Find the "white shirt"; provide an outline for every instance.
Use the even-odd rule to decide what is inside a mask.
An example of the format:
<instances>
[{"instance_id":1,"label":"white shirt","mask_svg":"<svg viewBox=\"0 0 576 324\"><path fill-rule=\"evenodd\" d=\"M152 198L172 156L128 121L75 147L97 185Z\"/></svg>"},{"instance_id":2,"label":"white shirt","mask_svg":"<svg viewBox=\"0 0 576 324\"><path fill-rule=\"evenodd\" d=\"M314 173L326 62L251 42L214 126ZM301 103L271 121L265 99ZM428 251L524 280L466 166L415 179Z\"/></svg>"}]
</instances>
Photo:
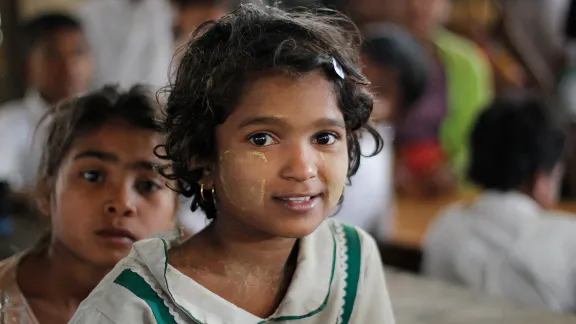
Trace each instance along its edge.
<instances>
[{"instance_id":1,"label":"white shirt","mask_svg":"<svg viewBox=\"0 0 576 324\"><path fill-rule=\"evenodd\" d=\"M423 269L426 274L437 278L456 283L460 283L488 293L494 296L507 298L531 305L542 306L555 310L576 311L576 218L570 215L542 210L534 200L522 194L513 192L507 193L485 192L472 204L459 204L450 208L439 217L430 228L425 239Z\"/></svg>"},{"instance_id":2,"label":"white shirt","mask_svg":"<svg viewBox=\"0 0 576 324\"><path fill-rule=\"evenodd\" d=\"M123 88L127 88L137 84L144 84L158 88L167 84L173 47L172 22L172 11L168 0L142 0L138 1L120 0L92 0L79 7L78 15L83 24L95 61L95 74L93 84L94 88L99 88L107 84L118 84Z\"/></svg>"},{"instance_id":3,"label":"white shirt","mask_svg":"<svg viewBox=\"0 0 576 324\"><path fill-rule=\"evenodd\" d=\"M49 107L36 91L28 91L25 97L21 100L10 102L0 107L0 180L8 181L12 188L16 190L30 190L35 188L38 168L40 162L45 134L45 127L41 127L36 131L39 123Z\"/></svg>"},{"instance_id":4,"label":"white shirt","mask_svg":"<svg viewBox=\"0 0 576 324\"><path fill-rule=\"evenodd\" d=\"M167 259L168 250L178 242L155 238L135 243L131 254L119 263L100 283L80 306L70 323L108 324L115 323L174 323L249 324L264 323L271 320L282 323L314 324L337 323L369 323L390 324L394 323L390 302L384 277L384 271L375 242L368 234L332 220L326 220L313 233L301 240L296 270L286 294L275 313L267 319L260 318L236 306L205 288L170 265Z\"/></svg>"},{"instance_id":5,"label":"white shirt","mask_svg":"<svg viewBox=\"0 0 576 324\"><path fill-rule=\"evenodd\" d=\"M345 187L344 199L340 210L334 217L345 223L357 226L375 235L378 240L384 240L392 227L393 177L394 150L393 145L393 129L389 126L376 124L375 128L384 140L384 147L380 153L372 157L361 157L358 172L351 179L351 186ZM368 155L372 153L375 147L375 143L372 137L364 133L360 143L362 153Z\"/></svg>"}]
</instances>

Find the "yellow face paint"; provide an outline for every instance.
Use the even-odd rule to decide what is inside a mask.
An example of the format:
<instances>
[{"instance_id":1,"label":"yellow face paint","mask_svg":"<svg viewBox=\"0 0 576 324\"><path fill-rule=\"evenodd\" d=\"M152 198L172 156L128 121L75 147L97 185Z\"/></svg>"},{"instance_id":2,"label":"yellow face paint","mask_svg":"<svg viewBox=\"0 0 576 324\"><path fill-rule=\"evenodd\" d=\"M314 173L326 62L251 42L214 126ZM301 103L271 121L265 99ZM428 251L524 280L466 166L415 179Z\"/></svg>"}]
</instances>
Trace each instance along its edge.
<instances>
[{"instance_id":1,"label":"yellow face paint","mask_svg":"<svg viewBox=\"0 0 576 324\"><path fill-rule=\"evenodd\" d=\"M218 170L221 189L231 204L244 211L248 211L257 207L264 205L265 195L265 187L266 181L262 179L261 172L262 168L266 168L268 161L264 153L256 151L244 152L238 152L229 150L222 153L220 157L220 161Z\"/></svg>"},{"instance_id":2,"label":"yellow face paint","mask_svg":"<svg viewBox=\"0 0 576 324\"><path fill-rule=\"evenodd\" d=\"M254 156L260 157L264 162L268 162L264 153L257 151L253 151L248 154L250 154Z\"/></svg>"}]
</instances>

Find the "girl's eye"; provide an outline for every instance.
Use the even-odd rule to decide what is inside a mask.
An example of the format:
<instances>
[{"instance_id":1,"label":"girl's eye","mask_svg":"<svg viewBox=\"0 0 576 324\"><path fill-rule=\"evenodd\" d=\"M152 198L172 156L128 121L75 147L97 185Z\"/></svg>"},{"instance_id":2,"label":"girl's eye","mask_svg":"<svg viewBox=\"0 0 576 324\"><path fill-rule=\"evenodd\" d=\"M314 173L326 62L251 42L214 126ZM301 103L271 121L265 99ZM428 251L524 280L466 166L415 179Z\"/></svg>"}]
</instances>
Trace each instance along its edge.
<instances>
[{"instance_id":1,"label":"girl's eye","mask_svg":"<svg viewBox=\"0 0 576 324\"><path fill-rule=\"evenodd\" d=\"M157 191L162 188L159 184L153 181L149 180L144 180L146 181L139 181L136 185L137 190L142 193L152 193Z\"/></svg>"},{"instance_id":2,"label":"girl's eye","mask_svg":"<svg viewBox=\"0 0 576 324\"><path fill-rule=\"evenodd\" d=\"M104 175L102 172L98 171L84 171L79 175L86 181L94 183L103 181L104 177Z\"/></svg>"},{"instance_id":3,"label":"girl's eye","mask_svg":"<svg viewBox=\"0 0 576 324\"><path fill-rule=\"evenodd\" d=\"M250 135L249 140L251 143L257 146L267 146L275 143L274 139L273 138L270 134L264 133L255 133L257 134Z\"/></svg>"},{"instance_id":4,"label":"girl's eye","mask_svg":"<svg viewBox=\"0 0 576 324\"><path fill-rule=\"evenodd\" d=\"M315 136L313 142L317 144L324 145L331 145L335 143L339 138L339 136L333 133L330 133L326 132L324 133L320 133L316 135Z\"/></svg>"}]
</instances>

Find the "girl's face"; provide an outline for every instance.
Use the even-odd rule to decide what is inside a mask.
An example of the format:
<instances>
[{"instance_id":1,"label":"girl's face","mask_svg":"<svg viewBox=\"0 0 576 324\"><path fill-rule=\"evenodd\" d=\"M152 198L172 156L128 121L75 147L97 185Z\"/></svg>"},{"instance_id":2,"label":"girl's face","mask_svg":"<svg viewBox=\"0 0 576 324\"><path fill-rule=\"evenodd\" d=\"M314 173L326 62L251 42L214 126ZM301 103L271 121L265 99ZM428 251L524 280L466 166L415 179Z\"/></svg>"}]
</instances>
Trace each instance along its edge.
<instances>
[{"instance_id":1,"label":"girl's face","mask_svg":"<svg viewBox=\"0 0 576 324\"><path fill-rule=\"evenodd\" d=\"M152 169L152 164L161 162L153 155L153 148L160 142L157 132L131 126L123 121L111 121L90 133L75 140L62 162L53 184L49 203L53 234L55 244L66 249L78 258L99 266L108 267L113 266L130 252L132 243L161 231L169 230L174 228L176 202L175 193L166 187L164 178Z\"/></svg>"},{"instance_id":2,"label":"girl's face","mask_svg":"<svg viewBox=\"0 0 576 324\"><path fill-rule=\"evenodd\" d=\"M348 153L343 115L338 106L332 84L319 73L310 73L296 78L280 75L263 77L250 84L236 109L216 131L218 159L205 180L205 187L215 186L218 215L216 221L229 224L235 223L251 230L275 237L299 238L310 234L335 208L343 192L348 168Z\"/></svg>"}]
</instances>

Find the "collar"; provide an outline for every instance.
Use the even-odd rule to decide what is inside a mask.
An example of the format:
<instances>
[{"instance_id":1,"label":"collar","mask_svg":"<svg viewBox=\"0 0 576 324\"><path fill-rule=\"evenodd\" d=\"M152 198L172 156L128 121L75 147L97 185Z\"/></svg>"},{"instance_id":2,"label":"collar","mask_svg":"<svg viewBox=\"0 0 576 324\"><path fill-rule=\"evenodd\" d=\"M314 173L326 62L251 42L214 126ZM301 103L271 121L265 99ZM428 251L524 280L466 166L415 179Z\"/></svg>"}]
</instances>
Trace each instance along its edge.
<instances>
[{"instance_id":1,"label":"collar","mask_svg":"<svg viewBox=\"0 0 576 324\"><path fill-rule=\"evenodd\" d=\"M507 217L520 218L524 219L529 218L538 218L543 212L543 210L536 201L527 195L516 191L505 192L491 191L484 191L477 199L472 208L486 211L483 214L489 217L493 216L498 218Z\"/></svg>"},{"instance_id":2,"label":"collar","mask_svg":"<svg viewBox=\"0 0 576 324\"><path fill-rule=\"evenodd\" d=\"M326 220L314 232L300 240L300 248L295 272L287 292L276 311L268 320L279 321L306 318L319 312L326 307L332 284L336 263L336 241L329 224L332 220ZM239 308L203 287L168 264L167 254L170 248L183 242L154 239L135 243L134 248L142 261L173 302L186 314L192 319L206 323L218 322L223 323L232 323L259 322L263 320Z\"/></svg>"}]
</instances>

